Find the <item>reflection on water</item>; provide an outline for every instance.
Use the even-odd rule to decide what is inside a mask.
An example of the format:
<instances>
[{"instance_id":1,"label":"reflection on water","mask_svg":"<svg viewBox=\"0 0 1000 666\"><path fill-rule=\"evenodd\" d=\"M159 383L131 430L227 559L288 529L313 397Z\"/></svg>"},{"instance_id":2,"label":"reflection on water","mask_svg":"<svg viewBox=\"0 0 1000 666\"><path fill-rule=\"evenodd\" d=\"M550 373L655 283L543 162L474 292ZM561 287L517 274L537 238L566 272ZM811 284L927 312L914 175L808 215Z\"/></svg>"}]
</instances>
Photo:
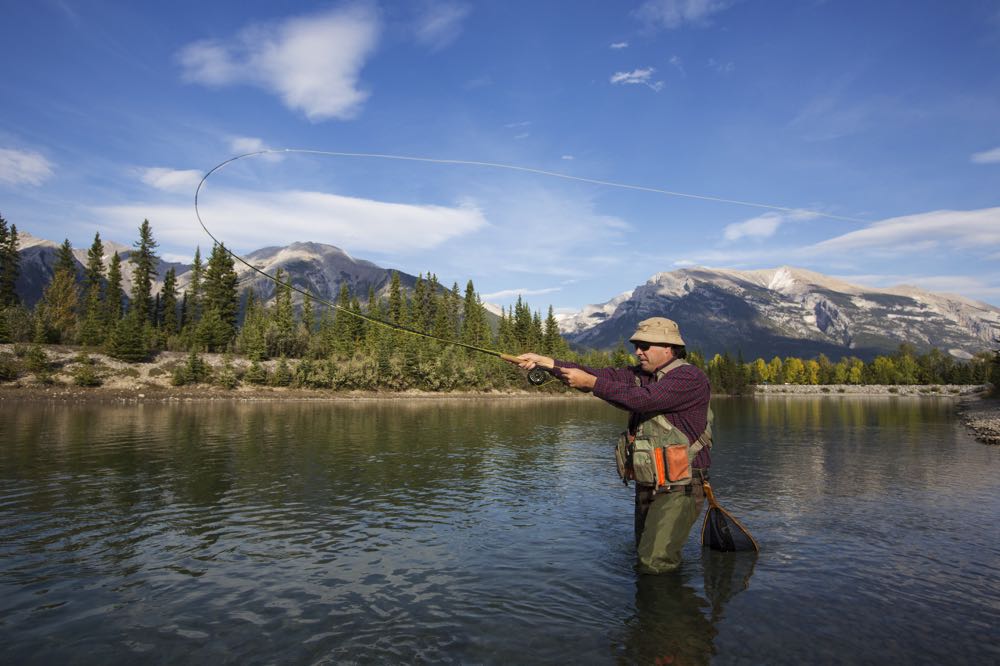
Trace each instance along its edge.
<instances>
[{"instance_id":1,"label":"reflection on water","mask_svg":"<svg viewBox=\"0 0 1000 666\"><path fill-rule=\"evenodd\" d=\"M632 495L615 477L610 444L622 425L622 414L593 400L407 401L324 403L101 406L3 405L0 409L0 661L11 663L258 662L663 663L931 660L959 662L1000 656L993 631L1000 611L1000 554L996 541L998 451L973 442L954 419L948 401L832 398L716 401L718 439L712 483L720 502L762 541L761 555L701 552L695 528L681 571L671 576L635 576L631 525Z\"/></svg>"}]
</instances>

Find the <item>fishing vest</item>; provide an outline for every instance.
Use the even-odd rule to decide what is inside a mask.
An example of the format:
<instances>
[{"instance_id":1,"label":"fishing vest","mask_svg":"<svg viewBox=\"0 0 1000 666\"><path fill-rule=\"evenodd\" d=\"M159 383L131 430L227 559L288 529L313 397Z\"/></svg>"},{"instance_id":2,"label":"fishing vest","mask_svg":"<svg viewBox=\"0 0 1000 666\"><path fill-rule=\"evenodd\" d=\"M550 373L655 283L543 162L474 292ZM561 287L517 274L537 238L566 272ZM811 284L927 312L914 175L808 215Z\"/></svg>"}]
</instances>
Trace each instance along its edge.
<instances>
[{"instance_id":1,"label":"fishing vest","mask_svg":"<svg viewBox=\"0 0 1000 666\"><path fill-rule=\"evenodd\" d=\"M637 485L658 487L666 485L689 485L692 481L692 462L701 450L712 446L712 430L713 414L709 407L707 415L707 425L705 431L693 442L669 421L662 412L633 413L630 417L627 431L620 436L616 452L616 461L622 481L627 484L629 480L635 480ZM656 372L656 381L660 381L666 374L679 367L690 364L681 359L676 359ZM637 386L642 384L638 375L635 379Z\"/></svg>"}]
</instances>

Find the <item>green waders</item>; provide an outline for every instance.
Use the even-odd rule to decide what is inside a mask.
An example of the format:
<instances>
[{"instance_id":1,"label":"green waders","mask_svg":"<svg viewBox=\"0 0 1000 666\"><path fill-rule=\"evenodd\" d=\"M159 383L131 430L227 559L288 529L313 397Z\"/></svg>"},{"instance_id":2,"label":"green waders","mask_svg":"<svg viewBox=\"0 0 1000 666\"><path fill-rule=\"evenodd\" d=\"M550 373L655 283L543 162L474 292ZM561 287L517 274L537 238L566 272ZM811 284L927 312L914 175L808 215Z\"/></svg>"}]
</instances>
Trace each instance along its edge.
<instances>
[{"instance_id":1,"label":"green waders","mask_svg":"<svg viewBox=\"0 0 1000 666\"><path fill-rule=\"evenodd\" d=\"M700 482L695 481L688 486L672 486L668 493L664 487L658 493L649 487L637 487L635 505L635 530L638 558L638 572L643 573L658 574L675 570L681 565L681 552L692 527L700 514L704 503L704 492Z\"/></svg>"}]
</instances>

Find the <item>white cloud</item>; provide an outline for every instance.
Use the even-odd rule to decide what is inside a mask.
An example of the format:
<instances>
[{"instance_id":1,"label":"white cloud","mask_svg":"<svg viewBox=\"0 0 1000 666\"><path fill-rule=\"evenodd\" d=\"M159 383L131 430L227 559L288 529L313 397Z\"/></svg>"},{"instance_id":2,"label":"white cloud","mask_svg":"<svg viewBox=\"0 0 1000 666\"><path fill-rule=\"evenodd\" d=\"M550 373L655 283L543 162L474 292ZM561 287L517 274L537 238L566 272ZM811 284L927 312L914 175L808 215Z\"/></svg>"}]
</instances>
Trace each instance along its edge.
<instances>
[{"instance_id":1,"label":"white cloud","mask_svg":"<svg viewBox=\"0 0 1000 666\"><path fill-rule=\"evenodd\" d=\"M707 63L708 67L721 74L729 74L735 70L735 63L731 61L724 62L718 61L713 58L710 58Z\"/></svg>"},{"instance_id":2,"label":"white cloud","mask_svg":"<svg viewBox=\"0 0 1000 666\"><path fill-rule=\"evenodd\" d=\"M147 168L142 171L141 180L148 185L164 191L193 193L204 175L200 172L195 170L177 170L165 168Z\"/></svg>"},{"instance_id":3,"label":"white cloud","mask_svg":"<svg viewBox=\"0 0 1000 666\"><path fill-rule=\"evenodd\" d=\"M645 85L658 92L664 86L662 81L651 82L652 75L656 72L654 67L639 68L629 72L618 72L612 75L609 82L616 85L634 85L638 84Z\"/></svg>"},{"instance_id":4,"label":"white cloud","mask_svg":"<svg viewBox=\"0 0 1000 666\"><path fill-rule=\"evenodd\" d=\"M567 161L571 161L575 159L576 158L572 155L568 154L563 154L560 159Z\"/></svg>"},{"instance_id":5,"label":"white cloud","mask_svg":"<svg viewBox=\"0 0 1000 666\"><path fill-rule=\"evenodd\" d=\"M562 287L551 287L549 288L534 289L520 288L508 289L481 295L482 300L503 300L519 296L541 295L561 291Z\"/></svg>"},{"instance_id":6,"label":"white cloud","mask_svg":"<svg viewBox=\"0 0 1000 666\"><path fill-rule=\"evenodd\" d=\"M452 238L475 231L487 224L484 214L472 203L450 206L400 204L307 191L258 192L241 190L219 190L200 205L200 214L207 227L219 240L243 252L265 246L308 240L333 244L351 252L381 252L404 253L431 249ZM150 219L156 236L165 247L192 247L208 240L195 218L191 205L162 205L138 203L129 205L94 208L105 224L124 236L134 231L136 220Z\"/></svg>"},{"instance_id":7,"label":"white cloud","mask_svg":"<svg viewBox=\"0 0 1000 666\"><path fill-rule=\"evenodd\" d=\"M375 10L365 4L314 15L248 27L228 41L200 41L184 47L179 54L185 80L210 86L220 86L244 84L257 86L278 95L289 109L301 111L311 120L348 119L356 116L370 94L359 89L360 70L377 45L380 26Z\"/></svg>"},{"instance_id":8,"label":"white cloud","mask_svg":"<svg viewBox=\"0 0 1000 666\"><path fill-rule=\"evenodd\" d=\"M708 22L709 17L726 9L732 4L731 0L648 0L634 12L636 17L650 25L670 29L678 28L685 24L704 24Z\"/></svg>"},{"instance_id":9,"label":"white cloud","mask_svg":"<svg viewBox=\"0 0 1000 666\"><path fill-rule=\"evenodd\" d=\"M417 41L435 51L444 48L453 42L462 31L462 23L471 11L469 6L454 2L427 2L421 9L420 13L415 22L414 28Z\"/></svg>"},{"instance_id":10,"label":"white cloud","mask_svg":"<svg viewBox=\"0 0 1000 666\"><path fill-rule=\"evenodd\" d=\"M971 156L971 161L979 164L1000 163L1000 147L998 147L993 149L976 153Z\"/></svg>"},{"instance_id":11,"label":"white cloud","mask_svg":"<svg viewBox=\"0 0 1000 666\"><path fill-rule=\"evenodd\" d=\"M803 250L812 253L875 251L883 251L897 254L931 250L938 247L988 249L1000 246L1000 207L967 211L944 210L893 218L877 222L864 229L854 231L813 245Z\"/></svg>"},{"instance_id":12,"label":"white cloud","mask_svg":"<svg viewBox=\"0 0 1000 666\"><path fill-rule=\"evenodd\" d=\"M774 235L784 223L813 219L820 216L816 212L802 210L804 211L780 212L769 212L742 222L728 225L723 229L723 236L726 241L735 241L745 238L768 238Z\"/></svg>"},{"instance_id":13,"label":"white cloud","mask_svg":"<svg viewBox=\"0 0 1000 666\"><path fill-rule=\"evenodd\" d=\"M676 55L672 55L668 62L680 72L682 76L686 76L686 72L683 66L681 58Z\"/></svg>"},{"instance_id":14,"label":"white cloud","mask_svg":"<svg viewBox=\"0 0 1000 666\"><path fill-rule=\"evenodd\" d=\"M262 139L254 137L233 137L229 143L230 150L236 154L247 154L270 149Z\"/></svg>"},{"instance_id":15,"label":"white cloud","mask_svg":"<svg viewBox=\"0 0 1000 666\"><path fill-rule=\"evenodd\" d=\"M12 149L0 149L0 182L12 185L28 184L38 186L53 175L52 165L41 153Z\"/></svg>"},{"instance_id":16,"label":"white cloud","mask_svg":"<svg viewBox=\"0 0 1000 666\"><path fill-rule=\"evenodd\" d=\"M611 44L610 43L610 48L616 50L628 48L629 44L628 42L616 42Z\"/></svg>"}]
</instances>

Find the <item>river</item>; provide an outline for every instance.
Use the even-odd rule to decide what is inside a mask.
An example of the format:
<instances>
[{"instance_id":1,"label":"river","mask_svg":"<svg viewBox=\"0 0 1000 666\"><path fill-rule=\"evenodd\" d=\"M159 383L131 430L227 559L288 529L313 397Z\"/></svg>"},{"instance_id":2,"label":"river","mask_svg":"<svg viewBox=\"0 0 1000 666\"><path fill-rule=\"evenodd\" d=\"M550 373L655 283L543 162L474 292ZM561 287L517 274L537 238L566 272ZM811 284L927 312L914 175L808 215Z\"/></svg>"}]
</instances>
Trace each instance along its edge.
<instances>
[{"instance_id":1,"label":"river","mask_svg":"<svg viewBox=\"0 0 1000 666\"><path fill-rule=\"evenodd\" d=\"M980 445L965 431L947 398L773 397L717 399L713 486L720 503L743 522L761 543L760 555L703 552L694 529L680 573L640 577L633 571L632 494L615 476L611 444L624 415L594 399L405 400L319 402L61 405L10 401L0 409L0 662L11 664L257 663L566 663L599 664L1000 663L1000 448Z\"/></svg>"}]
</instances>

